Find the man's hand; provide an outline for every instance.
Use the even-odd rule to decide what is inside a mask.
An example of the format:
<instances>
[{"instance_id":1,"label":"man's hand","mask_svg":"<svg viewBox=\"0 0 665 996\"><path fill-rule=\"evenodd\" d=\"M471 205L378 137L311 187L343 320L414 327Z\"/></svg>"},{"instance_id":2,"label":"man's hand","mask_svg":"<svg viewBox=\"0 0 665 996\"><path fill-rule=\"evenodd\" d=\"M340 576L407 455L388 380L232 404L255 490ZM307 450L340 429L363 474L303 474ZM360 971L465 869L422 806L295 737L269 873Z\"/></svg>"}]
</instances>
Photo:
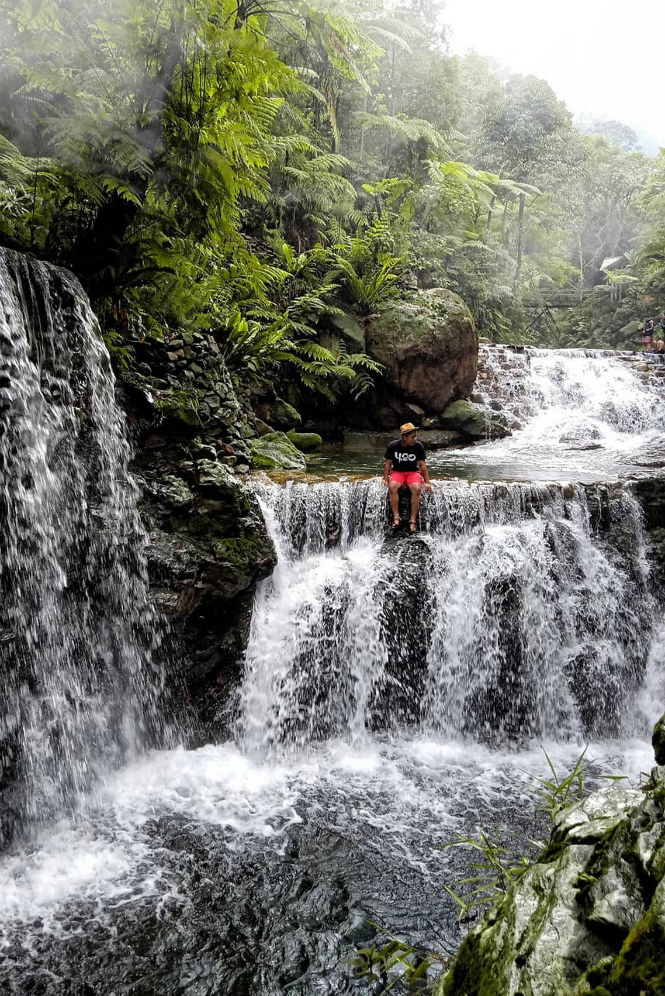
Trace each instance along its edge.
<instances>
[{"instance_id":1,"label":"man's hand","mask_svg":"<svg viewBox=\"0 0 665 996\"><path fill-rule=\"evenodd\" d=\"M384 476L382 479L382 482L385 487L388 487L389 485L389 478Z\"/></svg>"},{"instance_id":2,"label":"man's hand","mask_svg":"<svg viewBox=\"0 0 665 996\"><path fill-rule=\"evenodd\" d=\"M433 490L431 482L428 481L423 483L423 489L428 493L432 493Z\"/></svg>"}]
</instances>

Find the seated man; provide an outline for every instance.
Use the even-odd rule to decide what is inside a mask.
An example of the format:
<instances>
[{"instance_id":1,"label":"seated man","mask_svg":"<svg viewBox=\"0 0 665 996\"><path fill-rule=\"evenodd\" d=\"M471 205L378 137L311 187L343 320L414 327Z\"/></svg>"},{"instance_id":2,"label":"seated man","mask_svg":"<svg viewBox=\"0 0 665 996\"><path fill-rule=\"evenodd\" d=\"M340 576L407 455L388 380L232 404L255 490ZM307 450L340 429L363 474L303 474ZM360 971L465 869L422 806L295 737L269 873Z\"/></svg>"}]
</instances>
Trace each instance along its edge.
<instances>
[{"instance_id":1,"label":"seated man","mask_svg":"<svg viewBox=\"0 0 665 996\"><path fill-rule=\"evenodd\" d=\"M412 533L417 531L417 517L423 480L425 489L431 493L432 489L426 463L426 453L423 445L417 441L417 428L410 422L400 427L401 438L391 442L386 449L383 477L384 484L389 487L389 497L393 518L392 529L394 533L400 526L398 489L403 485L408 486L411 492L411 510L409 528Z\"/></svg>"}]
</instances>

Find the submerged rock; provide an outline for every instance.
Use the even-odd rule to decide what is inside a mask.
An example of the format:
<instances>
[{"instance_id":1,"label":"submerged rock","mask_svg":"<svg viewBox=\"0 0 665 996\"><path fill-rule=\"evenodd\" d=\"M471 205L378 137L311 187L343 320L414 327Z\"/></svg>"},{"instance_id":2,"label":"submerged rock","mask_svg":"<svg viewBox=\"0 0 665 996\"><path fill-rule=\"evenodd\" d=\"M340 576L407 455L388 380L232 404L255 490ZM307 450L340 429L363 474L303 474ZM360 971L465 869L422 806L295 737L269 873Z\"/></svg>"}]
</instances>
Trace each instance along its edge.
<instances>
[{"instance_id":1,"label":"submerged rock","mask_svg":"<svg viewBox=\"0 0 665 996\"><path fill-rule=\"evenodd\" d=\"M480 405L467 401L459 400L447 407L440 416L442 425L447 429L460 431L473 440L498 439L511 435L506 416L501 413L492 411Z\"/></svg>"},{"instance_id":2,"label":"submerged rock","mask_svg":"<svg viewBox=\"0 0 665 996\"><path fill-rule=\"evenodd\" d=\"M594 793L581 803L563 811L557 819L549 843L537 860L464 940L454 963L437 985L436 996L634 996L665 992L665 767L655 767L644 791L615 786ZM655 730L656 760L663 759L665 716Z\"/></svg>"}]
</instances>

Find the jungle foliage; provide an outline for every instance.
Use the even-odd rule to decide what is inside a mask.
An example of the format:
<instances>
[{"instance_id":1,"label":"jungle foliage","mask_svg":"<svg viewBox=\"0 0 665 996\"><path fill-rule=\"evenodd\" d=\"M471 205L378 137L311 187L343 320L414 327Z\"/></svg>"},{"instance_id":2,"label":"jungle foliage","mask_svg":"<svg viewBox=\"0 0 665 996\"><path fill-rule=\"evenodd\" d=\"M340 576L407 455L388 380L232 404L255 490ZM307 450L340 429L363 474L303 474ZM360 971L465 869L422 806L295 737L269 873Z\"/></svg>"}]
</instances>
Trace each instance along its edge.
<instances>
[{"instance_id":1,"label":"jungle foliage","mask_svg":"<svg viewBox=\"0 0 665 996\"><path fill-rule=\"evenodd\" d=\"M361 321L408 286L446 286L464 296L485 336L557 343L620 343L634 335L635 320L665 303L665 164L634 151L635 144L616 121L583 136L574 129L570 114L542 79L504 75L474 53L463 58L448 56L439 12L431 0L414 0L409 8L388 7L372 0L113 0L0 0L0 242L70 267L79 275L109 335L163 335L165 328L194 327L214 333L232 367L250 375L291 377L332 397L343 390L362 391L376 367L358 346L331 332L336 315L351 310ZM543 308L559 295L570 305L562 311Z\"/></svg>"}]
</instances>

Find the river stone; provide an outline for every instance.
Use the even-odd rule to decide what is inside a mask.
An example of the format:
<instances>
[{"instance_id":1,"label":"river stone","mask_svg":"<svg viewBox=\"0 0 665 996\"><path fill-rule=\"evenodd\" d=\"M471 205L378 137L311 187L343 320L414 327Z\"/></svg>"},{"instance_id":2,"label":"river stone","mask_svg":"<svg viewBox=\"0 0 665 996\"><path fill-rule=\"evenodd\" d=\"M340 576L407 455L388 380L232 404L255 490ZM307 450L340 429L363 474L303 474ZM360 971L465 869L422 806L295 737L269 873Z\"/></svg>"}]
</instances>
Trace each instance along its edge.
<instances>
[{"instance_id":1,"label":"river stone","mask_svg":"<svg viewBox=\"0 0 665 996\"><path fill-rule=\"evenodd\" d=\"M286 435L289 439L298 450L303 453L307 453L316 452L320 450L322 446L322 438L319 434L312 432L299 432L292 430Z\"/></svg>"},{"instance_id":2,"label":"river stone","mask_svg":"<svg viewBox=\"0 0 665 996\"><path fill-rule=\"evenodd\" d=\"M421 429L418 435L418 439L425 446L427 450L434 450L455 447L467 441L464 434L456 431L441 429Z\"/></svg>"},{"instance_id":3,"label":"river stone","mask_svg":"<svg viewBox=\"0 0 665 996\"><path fill-rule=\"evenodd\" d=\"M436 288L431 290L413 293L402 299L396 299L383 306L381 313L369 322L367 330L367 350L370 356L384 365L384 371L377 394L388 401L398 398L407 403L414 403L429 413L441 411L453 400L467 396L473 386L477 371L478 339L471 314L460 297L448 290Z\"/></svg>"},{"instance_id":4,"label":"river stone","mask_svg":"<svg viewBox=\"0 0 665 996\"><path fill-rule=\"evenodd\" d=\"M506 416L501 413L496 413L483 406L467 401L459 400L448 406L441 415L441 422L445 428L460 431L470 438L475 440L496 439L511 435Z\"/></svg>"},{"instance_id":5,"label":"river stone","mask_svg":"<svg viewBox=\"0 0 665 996\"><path fill-rule=\"evenodd\" d=\"M253 466L257 469L282 469L305 470L306 466L305 458L294 445L285 433L279 432L271 432L249 442L252 454Z\"/></svg>"}]
</instances>

